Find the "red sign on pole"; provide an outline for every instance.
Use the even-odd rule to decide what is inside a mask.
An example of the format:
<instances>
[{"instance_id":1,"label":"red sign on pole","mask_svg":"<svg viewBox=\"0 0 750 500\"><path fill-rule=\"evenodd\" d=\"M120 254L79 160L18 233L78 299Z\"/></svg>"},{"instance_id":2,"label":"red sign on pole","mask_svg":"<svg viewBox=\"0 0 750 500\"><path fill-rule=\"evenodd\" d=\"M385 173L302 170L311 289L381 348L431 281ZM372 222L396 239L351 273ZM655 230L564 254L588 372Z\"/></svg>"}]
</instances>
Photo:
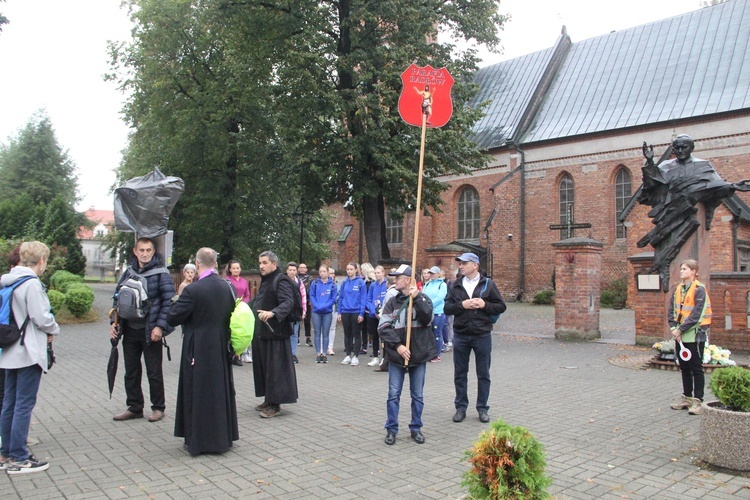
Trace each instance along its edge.
<instances>
[{"instance_id":1,"label":"red sign on pole","mask_svg":"<svg viewBox=\"0 0 750 500\"><path fill-rule=\"evenodd\" d=\"M451 96L451 90L454 80L445 67L436 69L429 65L422 67L413 64L401 74L403 86L399 99L398 108L402 119L408 124L422 127L422 115L426 116L426 127L438 128L443 126L448 122L452 115L453 108Z\"/></svg>"}]
</instances>

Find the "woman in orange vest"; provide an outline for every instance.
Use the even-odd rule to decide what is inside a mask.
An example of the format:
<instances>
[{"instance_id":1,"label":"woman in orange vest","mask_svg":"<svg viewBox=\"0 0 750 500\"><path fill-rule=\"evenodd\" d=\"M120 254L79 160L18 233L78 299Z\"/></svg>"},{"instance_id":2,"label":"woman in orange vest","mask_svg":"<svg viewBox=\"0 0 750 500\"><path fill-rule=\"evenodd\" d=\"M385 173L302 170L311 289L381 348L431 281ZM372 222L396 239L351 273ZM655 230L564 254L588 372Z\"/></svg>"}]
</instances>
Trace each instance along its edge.
<instances>
[{"instance_id":1,"label":"woman in orange vest","mask_svg":"<svg viewBox=\"0 0 750 500\"><path fill-rule=\"evenodd\" d=\"M697 280L698 264L696 260L689 259L681 262L679 272L681 282L676 287L673 298L668 309L668 320L673 338L677 342L675 352L681 370L683 387L683 394L680 402L671 406L672 409L681 410L687 409L691 415L700 414L704 390L704 372L702 364L703 353L707 338L706 332L711 323L711 309L710 300L704 285ZM686 361L680 358L680 341L691 354L690 359Z\"/></svg>"}]
</instances>

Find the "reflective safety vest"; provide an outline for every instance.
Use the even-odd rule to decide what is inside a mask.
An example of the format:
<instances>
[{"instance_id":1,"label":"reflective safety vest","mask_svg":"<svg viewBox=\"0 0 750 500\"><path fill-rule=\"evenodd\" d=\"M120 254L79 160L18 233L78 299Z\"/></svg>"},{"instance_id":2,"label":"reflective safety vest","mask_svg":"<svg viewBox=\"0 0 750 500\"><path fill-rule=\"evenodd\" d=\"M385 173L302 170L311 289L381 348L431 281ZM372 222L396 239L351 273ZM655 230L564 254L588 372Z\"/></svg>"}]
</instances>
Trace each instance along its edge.
<instances>
[{"instance_id":1,"label":"reflective safety vest","mask_svg":"<svg viewBox=\"0 0 750 500\"><path fill-rule=\"evenodd\" d=\"M710 301L705 285L694 279L683 298L682 294L683 287L681 284L677 286L674 296L674 302L673 306L674 320L681 324L692 313L695 306L695 291L697 287L702 287L705 294L705 299L703 309L699 320L697 326L709 326L711 323L712 313Z\"/></svg>"}]
</instances>

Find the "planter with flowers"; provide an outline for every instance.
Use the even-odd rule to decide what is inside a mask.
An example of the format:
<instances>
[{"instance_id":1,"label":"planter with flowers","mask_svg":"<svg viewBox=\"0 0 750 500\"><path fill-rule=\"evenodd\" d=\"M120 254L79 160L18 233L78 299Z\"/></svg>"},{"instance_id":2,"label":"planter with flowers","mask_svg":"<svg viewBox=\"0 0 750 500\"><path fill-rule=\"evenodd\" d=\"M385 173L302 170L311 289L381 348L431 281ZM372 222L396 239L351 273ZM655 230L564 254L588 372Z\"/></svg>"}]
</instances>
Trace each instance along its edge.
<instances>
[{"instance_id":1,"label":"planter with flowers","mask_svg":"<svg viewBox=\"0 0 750 500\"><path fill-rule=\"evenodd\" d=\"M703 461L717 466L742 471L750 471L750 454L747 447L750 442L750 370L737 366L721 367L711 374L710 388L719 401L702 403L700 429L700 454Z\"/></svg>"},{"instance_id":2,"label":"planter with flowers","mask_svg":"<svg viewBox=\"0 0 750 500\"><path fill-rule=\"evenodd\" d=\"M657 350L657 355L652 358L650 362L651 366L659 369L677 371L679 367L676 362L675 343L674 339L655 343L652 347ZM710 373L715 369L724 366L736 366L735 361L731 359L731 351L712 344L705 346L702 360L705 373Z\"/></svg>"}]
</instances>

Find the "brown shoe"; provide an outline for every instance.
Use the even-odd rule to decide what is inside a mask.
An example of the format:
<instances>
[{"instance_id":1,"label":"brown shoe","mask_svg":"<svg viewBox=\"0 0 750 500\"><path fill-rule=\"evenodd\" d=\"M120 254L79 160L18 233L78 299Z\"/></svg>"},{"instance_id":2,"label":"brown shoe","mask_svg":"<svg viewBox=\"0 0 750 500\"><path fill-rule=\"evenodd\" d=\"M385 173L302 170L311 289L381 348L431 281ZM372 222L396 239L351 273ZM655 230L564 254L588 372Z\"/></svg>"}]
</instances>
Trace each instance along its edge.
<instances>
[{"instance_id":1,"label":"brown shoe","mask_svg":"<svg viewBox=\"0 0 750 500\"><path fill-rule=\"evenodd\" d=\"M164 417L164 412L159 410L154 410L150 416L148 417L148 421L151 422L157 422L163 419Z\"/></svg>"},{"instance_id":2,"label":"brown shoe","mask_svg":"<svg viewBox=\"0 0 750 500\"><path fill-rule=\"evenodd\" d=\"M256 406L255 407L255 411L261 412L268 408L269 408L270 405L266 402L263 403Z\"/></svg>"},{"instance_id":3,"label":"brown shoe","mask_svg":"<svg viewBox=\"0 0 750 500\"><path fill-rule=\"evenodd\" d=\"M143 418L143 413L135 413L128 410L126 410L126 411L120 414L114 416L113 419L115 421L123 421L132 419Z\"/></svg>"},{"instance_id":4,"label":"brown shoe","mask_svg":"<svg viewBox=\"0 0 750 500\"><path fill-rule=\"evenodd\" d=\"M272 418L276 416L280 413L280 407L277 405L269 405L267 408L260 412L260 417L265 418Z\"/></svg>"}]
</instances>

